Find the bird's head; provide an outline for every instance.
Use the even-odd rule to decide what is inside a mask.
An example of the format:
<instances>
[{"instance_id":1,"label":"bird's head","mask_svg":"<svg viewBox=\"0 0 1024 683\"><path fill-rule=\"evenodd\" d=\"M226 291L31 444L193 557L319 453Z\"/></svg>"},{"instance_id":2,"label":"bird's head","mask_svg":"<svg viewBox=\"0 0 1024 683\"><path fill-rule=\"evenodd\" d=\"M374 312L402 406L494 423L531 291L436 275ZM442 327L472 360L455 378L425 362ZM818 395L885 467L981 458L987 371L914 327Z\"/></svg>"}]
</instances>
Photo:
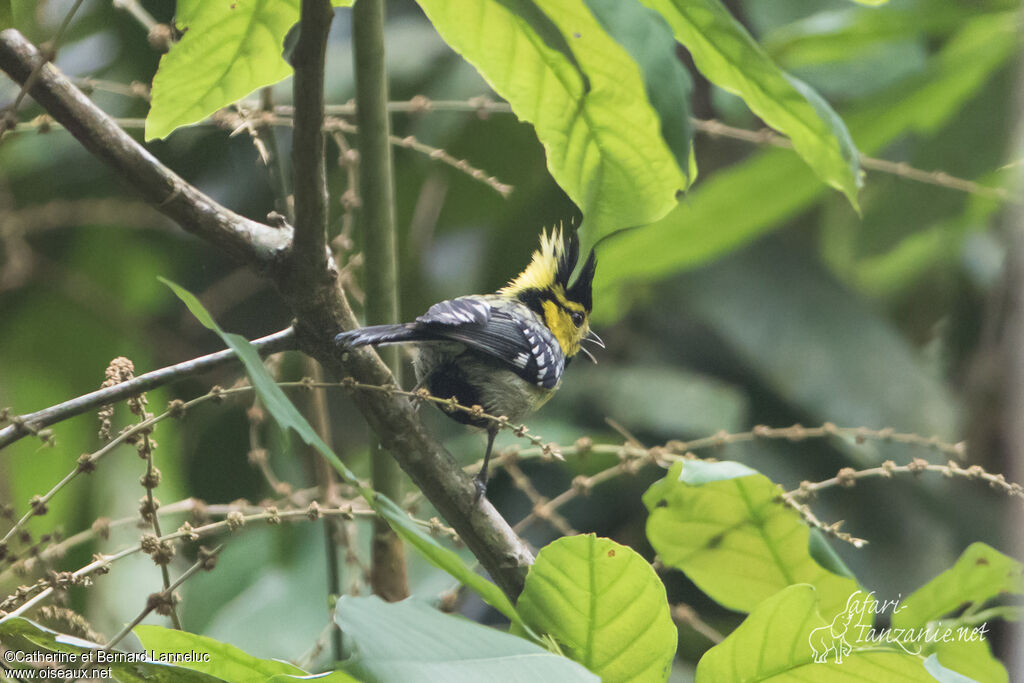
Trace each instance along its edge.
<instances>
[{"instance_id":1,"label":"bird's head","mask_svg":"<svg viewBox=\"0 0 1024 683\"><path fill-rule=\"evenodd\" d=\"M579 241L574 233L566 236L560 227L550 233L542 232L540 249L533 253L531 261L525 270L508 283L499 293L519 299L536 313L553 333L567 358L571 358L581 351L594 360L589 351L581 345L583 341L589 340L603 346L598 336L590 330L589 320L592 309L592 285L596 264L596 257L592 249L574 282L570 285L569 280L579 260Z\"/></svg>"}]
</instances>

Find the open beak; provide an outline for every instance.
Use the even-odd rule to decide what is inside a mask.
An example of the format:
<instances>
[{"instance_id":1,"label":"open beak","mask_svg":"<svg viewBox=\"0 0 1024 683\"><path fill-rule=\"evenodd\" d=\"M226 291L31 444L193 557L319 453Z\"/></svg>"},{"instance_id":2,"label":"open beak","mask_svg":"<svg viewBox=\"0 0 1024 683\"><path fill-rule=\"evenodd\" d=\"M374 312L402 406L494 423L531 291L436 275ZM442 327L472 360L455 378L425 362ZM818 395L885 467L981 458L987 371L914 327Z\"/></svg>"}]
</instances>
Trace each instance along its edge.
<instances>
[{"instance_id":1,"label":"open beak","mask_svg":"<svg viewBox=\"0 0 1024 683\"><path fill-rule=\"evenodd\" d=\"M584 354L595 364L597 364L597 360L591 352L586 348L581 345L579 350Z\"/></svg>"},{"instance_id":2,"label":"open beak","mask_svg":"<svg viewBox=\"0 0 1024 683\"><path fill-rule=\"evenodd\" d=\"M589 330L587 334L585 335L584 340L593 342L601 348L603 349L606 348L604 343L602 339L593 330Z\"/></svg>"}]
</instances>

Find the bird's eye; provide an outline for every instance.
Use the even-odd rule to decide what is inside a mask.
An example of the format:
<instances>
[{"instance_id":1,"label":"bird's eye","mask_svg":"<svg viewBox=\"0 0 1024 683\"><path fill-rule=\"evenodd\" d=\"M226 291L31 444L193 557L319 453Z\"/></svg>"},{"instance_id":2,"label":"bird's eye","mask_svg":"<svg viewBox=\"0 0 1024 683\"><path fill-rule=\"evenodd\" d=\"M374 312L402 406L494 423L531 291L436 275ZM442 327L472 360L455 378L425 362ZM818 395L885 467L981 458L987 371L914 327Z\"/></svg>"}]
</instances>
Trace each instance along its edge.
<instances>
[{"instance_id":1,"label":"bird's eye","mask_svg":"<svg viewBox=\"0 0 1024 683\"><path fill-rule=\"evenodd\" d=\"M584 321L584 317L583 313L579 312L571 312L570 316L573 323L576 327L581 327Z\"/></svg>"}]
</instances>

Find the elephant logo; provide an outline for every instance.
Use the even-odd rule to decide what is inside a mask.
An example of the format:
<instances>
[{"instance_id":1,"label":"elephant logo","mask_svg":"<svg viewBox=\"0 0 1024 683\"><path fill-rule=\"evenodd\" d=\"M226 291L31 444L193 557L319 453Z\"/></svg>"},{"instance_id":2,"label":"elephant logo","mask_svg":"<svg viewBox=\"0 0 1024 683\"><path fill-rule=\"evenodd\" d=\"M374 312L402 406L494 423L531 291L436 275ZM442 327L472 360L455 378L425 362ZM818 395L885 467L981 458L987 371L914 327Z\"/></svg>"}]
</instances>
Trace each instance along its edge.
<instances>
[{"instance_id":1,"label":"elephant logo","mask_svg":"<svg viewBox=\"0 0 1024 683\"><path fill-rule=\"evenodd\" d=\"M856 615L860 610L860 604L854 601L861 591L851 594L843 611L836 615L830 624L813 629L809 635L808 641L813 652L815 663L826 663L831 654L836 664L841 664L844 658L850 655L853 649L847 638L847 632Z\"/></svg>"}]
</instances>

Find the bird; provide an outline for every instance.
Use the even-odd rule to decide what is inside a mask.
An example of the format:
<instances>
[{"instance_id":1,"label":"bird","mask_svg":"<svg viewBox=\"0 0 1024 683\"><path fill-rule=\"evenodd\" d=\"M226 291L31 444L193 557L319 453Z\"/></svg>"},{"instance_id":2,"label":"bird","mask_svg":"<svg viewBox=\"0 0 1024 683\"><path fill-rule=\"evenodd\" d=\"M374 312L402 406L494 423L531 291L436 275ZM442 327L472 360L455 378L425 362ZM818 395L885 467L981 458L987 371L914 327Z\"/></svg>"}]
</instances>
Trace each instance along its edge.
<instances>
[{"instance_id":1,"label":"bird","mask_svg":"<svg viewBox=\"0 0 1024 683\"><path fill-rule=\"evenodd\" d=\"M578 263L580 251L578 236L559 227L540 234L540 248L534 251L526 268L495 293L463 296L437 303L412 322L362 327L337 334L334 342L343 349L394 344L413 344L417 388L424 387L435 397L452 398L464 406L480 406L488 416L503 416L516 423L548 401L561 384L565 369L580 352L596 363L596 357L582 344L589 341L604 349L603 340L589 328L593 304L592 289L597 260L592 248L575 281L569 281ZM449 417L465 425L487 430L487 444L482 466L474 480L477 500L486 494L488 466L499 424L476 411L445 411Z\"/></svg>"}]
</instances>

